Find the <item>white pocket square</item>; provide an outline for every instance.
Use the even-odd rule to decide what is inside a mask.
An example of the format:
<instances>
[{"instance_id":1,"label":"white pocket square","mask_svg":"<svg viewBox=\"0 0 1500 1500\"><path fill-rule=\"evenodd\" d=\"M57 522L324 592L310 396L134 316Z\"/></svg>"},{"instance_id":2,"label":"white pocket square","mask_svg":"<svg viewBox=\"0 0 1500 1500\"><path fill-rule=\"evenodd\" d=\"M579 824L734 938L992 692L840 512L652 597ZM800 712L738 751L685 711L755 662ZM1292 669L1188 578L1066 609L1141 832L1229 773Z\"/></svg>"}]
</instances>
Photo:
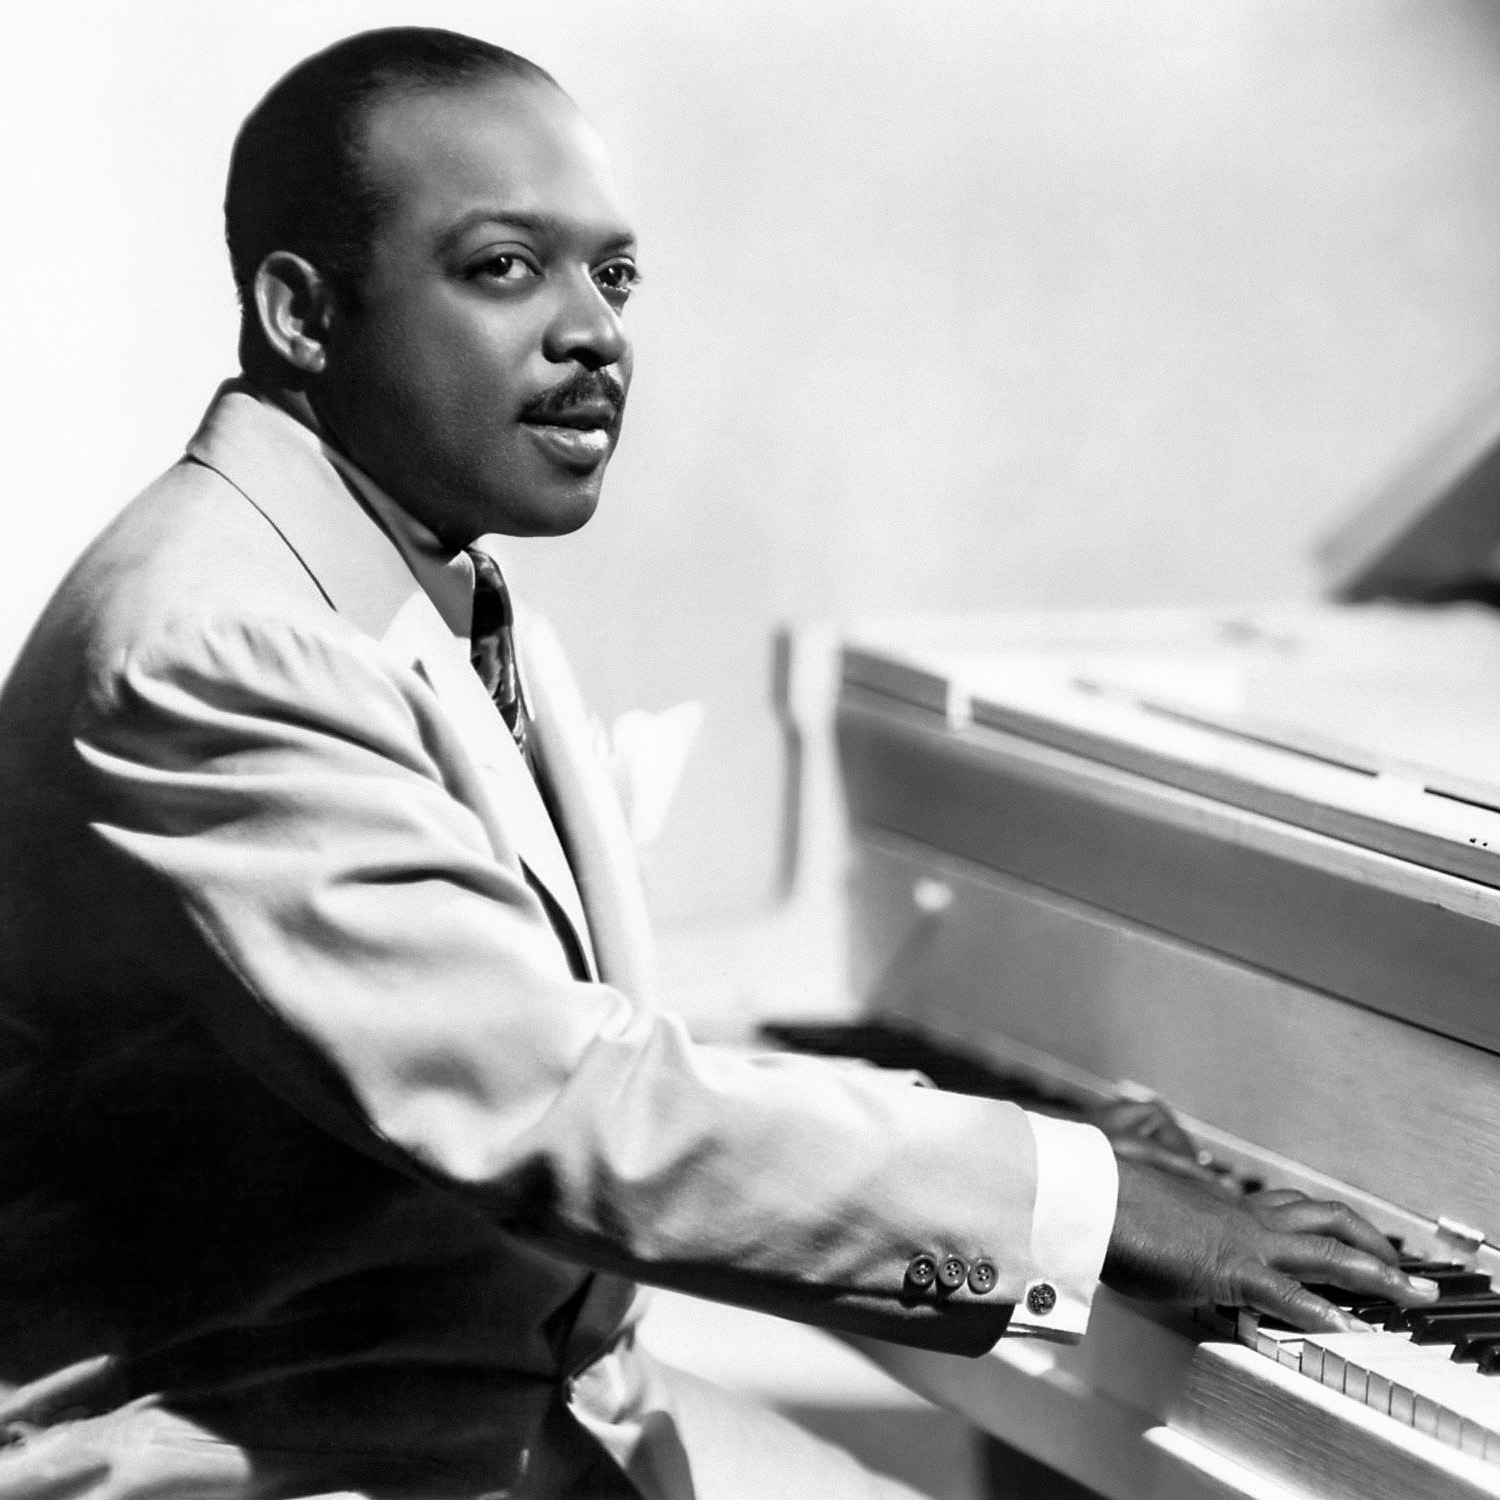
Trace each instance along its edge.
<instances>
[{"instance_id":1,"label":"white pocket square","mask_svg":"<svg viewBox=\"0 0 1500 1500\"><path fill-rule=\"evenodd\" d=\"M622 714L608 731L597 718L592 725L596 750L607 769L620 801L633 842L638 850L647 847L658 837L703 722L704 710L700 701L689 701L657 713L634 709Z\"/></svg>"}]
</instances>

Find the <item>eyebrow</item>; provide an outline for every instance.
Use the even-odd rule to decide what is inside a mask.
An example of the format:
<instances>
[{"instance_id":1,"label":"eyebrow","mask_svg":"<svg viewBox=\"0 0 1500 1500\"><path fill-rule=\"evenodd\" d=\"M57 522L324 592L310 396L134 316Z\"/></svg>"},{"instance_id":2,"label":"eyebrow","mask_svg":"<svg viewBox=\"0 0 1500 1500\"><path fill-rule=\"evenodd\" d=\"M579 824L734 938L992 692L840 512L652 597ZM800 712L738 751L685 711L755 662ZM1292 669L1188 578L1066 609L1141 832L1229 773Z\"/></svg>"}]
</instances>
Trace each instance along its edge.
<instances>
[{"instance_id":1,"label":"eyebrow","mask_svg":"<svg viewBox=\"0 0 1500 1500\"><path fill-rule=\"evenodd\" d=\"M466 213L443 233L439 242L439 251L446 251L471 229L481 224L490 223L508 226L549 237L564 237L579 230L578 223L553 215L489 207L481 207ZM622 229L607 237L604 246L605 250L617 250L635 246L635 237L630 231Z\"/></svg>"}]
</instances>

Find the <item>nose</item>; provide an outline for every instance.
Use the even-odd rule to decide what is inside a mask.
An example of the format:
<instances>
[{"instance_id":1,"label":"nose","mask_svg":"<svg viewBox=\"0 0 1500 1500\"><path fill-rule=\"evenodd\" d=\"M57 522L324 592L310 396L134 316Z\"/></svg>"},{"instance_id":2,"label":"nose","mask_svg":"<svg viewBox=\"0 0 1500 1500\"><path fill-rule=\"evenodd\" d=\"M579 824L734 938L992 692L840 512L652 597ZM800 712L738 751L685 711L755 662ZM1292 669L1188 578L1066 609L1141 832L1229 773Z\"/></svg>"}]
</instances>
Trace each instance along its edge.
<instances>
[{"instance_id":1,"label":"nose","mask_svg":"<svg viewBox=\"0 0 1500 1500\"><path fill-rule=\"evenodd\" d=\"M599 369L618 363L628 351L628 341L617 310L610 305L585 267L580 269L559 282L560 293L544 338L544 352L548 360L555 363L574 361L590 369Z\"/></svg>"}]
</instances>

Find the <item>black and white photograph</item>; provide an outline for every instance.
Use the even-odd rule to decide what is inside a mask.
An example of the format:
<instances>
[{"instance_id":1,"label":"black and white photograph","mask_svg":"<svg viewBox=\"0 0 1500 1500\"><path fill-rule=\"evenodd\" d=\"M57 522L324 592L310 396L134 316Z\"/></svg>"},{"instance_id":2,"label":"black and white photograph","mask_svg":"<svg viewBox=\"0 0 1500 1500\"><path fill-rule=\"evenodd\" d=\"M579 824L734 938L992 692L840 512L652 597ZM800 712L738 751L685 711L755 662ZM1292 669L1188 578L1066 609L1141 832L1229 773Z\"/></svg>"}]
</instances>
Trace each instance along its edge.
<instances>
[{"instance_id":1,"label":"black and white photograph","mask_svg":"<svg viewBox=\"0 0 1500 1500\"><path fill-rule=\"evenodd\" d=\"M8 0L0 9L0 263L7 334L0 402L0 1500L1480 1500L1500 1485L1500 0L208 0Z\"/></svg>"}]
</instances>

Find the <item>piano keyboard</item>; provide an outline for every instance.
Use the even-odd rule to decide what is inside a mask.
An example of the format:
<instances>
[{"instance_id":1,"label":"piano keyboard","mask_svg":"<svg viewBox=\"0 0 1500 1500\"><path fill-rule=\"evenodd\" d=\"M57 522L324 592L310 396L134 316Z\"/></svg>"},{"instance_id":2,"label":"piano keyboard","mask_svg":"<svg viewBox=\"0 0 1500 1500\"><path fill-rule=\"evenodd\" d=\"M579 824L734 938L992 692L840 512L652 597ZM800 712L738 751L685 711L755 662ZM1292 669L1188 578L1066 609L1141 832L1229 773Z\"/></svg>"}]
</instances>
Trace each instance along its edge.
<instances>
[{"instance_id":1,"label":"piano keyboard","mask_svg":"<svg viewBox=\"0 0 1500 1500\"><path fill-rule=\"evenodd\" d=\"M1402 1310L1389 1303L1362 1303L1335 1289L1317 1288L1356 1316L1377 1326L1375 1331L1344 1334L1307 1334L1251 1312L1237 1314L1239 1340L1282 1365L1381 1414L1473 1456L1500 1465L1500 1353L1500 1295L1491 1290L1489 1275L1457 1265L1404 1260L1402 1268L1440 1281L1440 1301L1423 1308Z\"/></svg>"}]
</instances>

